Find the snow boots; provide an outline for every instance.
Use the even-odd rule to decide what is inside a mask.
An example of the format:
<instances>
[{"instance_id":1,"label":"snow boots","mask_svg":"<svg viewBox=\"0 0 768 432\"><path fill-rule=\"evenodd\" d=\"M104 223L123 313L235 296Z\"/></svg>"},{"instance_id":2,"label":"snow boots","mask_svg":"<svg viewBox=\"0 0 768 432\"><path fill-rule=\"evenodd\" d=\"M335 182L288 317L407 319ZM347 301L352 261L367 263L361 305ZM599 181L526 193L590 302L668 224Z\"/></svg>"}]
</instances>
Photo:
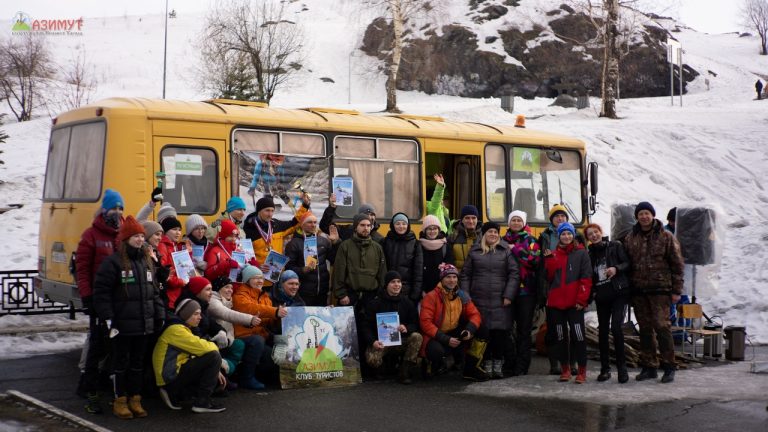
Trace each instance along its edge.
<instances>
[{"instance_id":1,"label":"snow boots","mask_svg":"<svg viewBox=\"0 0 768 432\"><path fill-rule=\"evenodd\" d=\"M126 396L122 396L115 399L113 405L113 412L116 417L123 419L132 419L134 416L128 406L128 400Z\"/></svg>"},{"instance_id":2,"label":"snow boots","mask_svg":"<svg viewBox=\"0 0 768 432\"><path fill-rule=\"evenodd\" d=\"M653 368L643 367L641 371L635 378L638 381L642 381L650 379L656 379L658 376L656 368Z\"/></svg>"},{"instance_id":3,"label":"snow boots","mask_svg":"<svg viewBox=\"0 0 768 432\"><path fill-rule=\"evenodd\" d=\"M577 370L577 374L575 379L575 383L578 384L584 384L586 381L586 375L587 371L586 370L586 366L578 366Z\"/></svg>"},{"instance_id":4,"label":"snow boots","mask_svg":"<svg viewBox=\"0 0 768 432\"><path fill-rule=\"evenodd\" d=\"M133 416L139 418L147 417L148 413L144 409L141 404L141 395L134 395L129 397L128 402L128 407Z\"/></svg>"},{"instance_id":5,"label":"snow boots","mask_svg":"<svg viewBox=\"0 0 768 432\"><path fill-rule=\"evenodd\" d=\"M675 368L674 366L664 365L663 367L664 373L661 380L661 383L671 383L674 381L675 375Z\"/></svg>"},{"instance_id":6,"label":"snow boots","mask_svg":"<svg viewBox=\"0 0 768 432\"><path fill-rule=\"evenodd\" d=\"M571 377L572 377L570 365L566 364L561 366L561 371L559 379L560 382L566 382L570 381Z\"/></svg>"}]
</instances>

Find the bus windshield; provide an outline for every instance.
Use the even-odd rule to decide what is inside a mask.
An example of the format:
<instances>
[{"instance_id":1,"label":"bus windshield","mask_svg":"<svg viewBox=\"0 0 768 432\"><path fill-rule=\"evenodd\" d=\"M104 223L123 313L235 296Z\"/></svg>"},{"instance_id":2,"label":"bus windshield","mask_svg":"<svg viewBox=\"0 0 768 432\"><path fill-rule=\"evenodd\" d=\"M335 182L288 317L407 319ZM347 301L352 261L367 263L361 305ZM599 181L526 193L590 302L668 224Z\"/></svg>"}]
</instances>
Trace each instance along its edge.
<instances>
[{"instance_id":1,"label":"bus windshield","mask_svg":"<svg viewBox=\"0 0 768 432\"><path fill-rule=\"evenodd\" d=\"M563 204L568 211L570 221L575 224L582 224L583 217L581 183L581 159L578 151L564 150L549 150L527 147L504 147L500 145L487 145L486 150L486 187L489 219L506 222L506 217L511 210L521 210L526 212L528 223L548 223L549 209L556 204ZM504 168L509 167L509 176ZM504 200L508 196L510 201Z\"/></svg>"}]
</instances>

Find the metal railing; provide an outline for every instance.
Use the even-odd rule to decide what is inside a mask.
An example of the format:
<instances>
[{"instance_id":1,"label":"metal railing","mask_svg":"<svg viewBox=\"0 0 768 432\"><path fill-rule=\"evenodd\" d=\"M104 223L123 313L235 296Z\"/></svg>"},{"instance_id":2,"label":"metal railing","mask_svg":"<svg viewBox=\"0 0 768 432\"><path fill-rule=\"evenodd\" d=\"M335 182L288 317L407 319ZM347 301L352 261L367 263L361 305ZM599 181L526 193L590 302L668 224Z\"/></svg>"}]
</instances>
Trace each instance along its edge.
<instances>
[{"instance_id":1,"label":"metal railing","mask_svg":"<svg viewBox=\"0 0 768 432\"><path fill-rule=\"evenodd\" d=\"M68 305L60 303L54 302L46 298L39 297L34 290L34 279L37 275L37 270L16 270L14 271L0 271L0 296L0 316L11 315L33 315L63 313L68 313L70 318L74 320L76 312L83 310L75 308L73 304Z\"/></svg>"}]
</instances>

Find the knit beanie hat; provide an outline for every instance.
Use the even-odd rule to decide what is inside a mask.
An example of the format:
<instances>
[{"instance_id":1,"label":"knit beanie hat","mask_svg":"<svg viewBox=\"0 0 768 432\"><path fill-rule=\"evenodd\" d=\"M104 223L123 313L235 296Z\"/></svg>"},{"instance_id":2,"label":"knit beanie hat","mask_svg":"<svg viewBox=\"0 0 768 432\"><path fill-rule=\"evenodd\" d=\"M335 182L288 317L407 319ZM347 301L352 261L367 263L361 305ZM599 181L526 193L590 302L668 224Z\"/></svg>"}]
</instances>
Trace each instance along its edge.
<instances>
[{"instance_id":1,"label":"knit beanie hat","mask_svg":"<svg viewBox=\"0 0 768 432\"><path fill-rule=\"evenodd\" d=\"M223 240L230 236L238 237L239 233L238 227L231 220L225 219L221 221L221 229L218 235L219 238Z\"/></svg>"},{"instance_id":2,"label":"knit beanie hat","mask_svg":"<svg viewBox=\"0 0 768 432\"><path fill-rule=\"evenodd\" d=\"M385 274L384 281L384 287L386 288L391 281L396 279L402 281L402 278L398 271L390 271Z\"/></svg>"},{"instance_id":3,"label":"knit beanie hat","mask_svg":"<svg viewBox=\"0 0 768 432\"><path fill-rule=\"evenodd\" d=\"M109 210L117 207L124 208L124 201L121 195L117 191L110 189L106 189L103 198L101 208L104 210Z\"/></svg>"},{"instance_id":4,"label":"knit beanie hat","mask_svg":"<svg viewBox=\"0 0 768 432\"><path fill-rule=\"evenodd\" d=\"M161 206L157 213L157 221L162 224L165 219L170 217L179 218L176 210L169 202L164 202Z\"/></svg>"},{"instance_id":5,"label":"knit beanie hat","mask_svg":"<svg viewBox=\"0 0 768 432\"><path fill-rule=\"evenodd\" d=\"M211 283L207 278L203 277L195 276L190 279L187 285L187 289L193 294L196 295L200 293L206 286L211 285Z\"/></svg>"},{"instance_id":6,"label":"knit beanie hat","mask_svg":"<svg viewBox=\"0 0 768 432\"><path fill-rule=\"evenodd\" d=\"M500 225L497 223L492 221L488 221L483 224L481 230L482 234L485 235L487 231L491 230L489 229L494 229L498 232L500 232Z\"/></svg>"},{"instance_id":7,"label":"knit beanie hat","mask_svg":"<svg viewBox=\"0 0 768 432\"><path fill-rule=\"evenodd\" d=\"M177 316L184 321L187 321L196 311L200 311L201 307L198 302L192 299L186 298L180 301L176 306L175 311L176 316Z\"/></svg>"},{"instance_id":8,"label":"knit beanie hat","mask_svg":"<svg viewBox=\"0 0 768 432\"><path fill-rule=\"evenodd\" d=\"M508 219L508 225L510 224L513 217L518 217L522 219L524 227L527 223L527 213L523 211L519 210L514 210L509 214Z\"/></svg>"},{"instance_id":9,"label":"knit beanie hat","mask_svg":"<svg viewBox=\"0 0 768 432\"><path fill-rule=\"evenodd\" d=\"M352 228L354 233L356 231L357 226L361 221L365 220L369 220L367 221L371 222L371 219L367 214L363 213L359 213L353 217Z\"/></svg>"},{"instance_id":10,"label":"knit beanie hat","mask_svg":"<svg viewBox=\"0 0 768 432\"><path fill-rule=\"evenodd\" d=\"M634 211L635 220L636 218L637 220L638 213L643 210L647 210L651 212L651 213L655 218L656 214L654 207L648 202L644 201L637 204L637 205Z\"/></svg>"},{"instance_id":11,"label":"knit beanie hat","mask_svg":"<svg viewBox=\"0 0 768 432\"><path fill-rule=\"evenodd\" d=\"M240 209L246 209L246 205L244 200L238 196L234 196L227 201L226 208L227 213L231 213L233 211Z\"/></svg>"},{"instance_id":12,"label":"knit beanie hat","mask_svg":"<svg viewBox=\"0 0 768 432\"><path fill-rule=\"evenodd\" d=\"M217 292L224 287L232 284L232 281L226 276L220 276L211 282L213 290Z\"/></svg>"},{"instance_id":13,"label":"knit beanie hat","mask_svg":"<svg viewBox=\"0 0 768 432\"><path fill-rule=\"evenodd\" d=\"M562 214L566 216L566 220L570 219L569 218L567 211L567 209L561 204L555 204L551 209L549 213L549 221L552 222L553 217L558 214Z\"/></svg>"},{"instance_id":14,"label":"knit beanie hat","mask_svg":"<svg viewBox=\"0 0 768 432\"><path fill-rule=\"evenodd\" d=\"M401 221L406 222L406 224L409 224L409 221L407 216L403 213L397 213L392 219L392 224L394 225L396 222Z\"/></svg>"},{"instance_id":15,"label":"knit beanie hat","mask_svg":"<svg viewBox=\"0 0 768 432\"><path fill-rule=\"evenodd\" d=\"M134 217L129 215L121 225L116 239L118 242L127 240L134 235L139 234L144 234L145 232L144 228Z\"/></svg>"},{"instance_id":16,"label":"knit beanie hat","mask_svg":"<svg viewBox=\"0 0 768 432\"><path fill-rule=\"evenodd\" d=\"M562 222L558 227L557 231L558 237L565 231L569 231L575 236L576 232L574 227L571 223L567 222Z\"/></svg>"},{"instance_id":17,"label":"knit beanie hat","mask_svg":"<svg viewBox=\"0 0 768 432\"><path fill-rule=\"evenodd\" d=\"M181 224L179 220L172 216L169 216L164 219L160 224L162 227L164 232L167 232L172 229L177 228L181 229Z\"/></svg>"},{"instance_id":18,"label":"knit beanie hat","mask_svg":"<svg viewBox=\"0 0 768 432\"><path fill-rule=\"evenodd\" d=\"M257 215L261 210L268 208L275 208L273 197L268 195L265 195L265 196L259 199L256 204L256 211Z\"/></svg>"},{"instance_id":19,"label":"knit beanie hat","mask_svg":"<svg viewBox=\"0 0 768 432\"><path fill-rule=\"evenodd\" d=\"M242 275L242 279L243 283L247 284L249 280L255 277L261 276L263 277L262 271L257 267L250 265L246 265L244 269L243 269L241 273Z\"/></svg>"},{"instance_id":20,"label":"knit beanie hat","mask_svg":"<svg viewBox=\"0 0 768 432\"><path fill-rule=\"evenodd\" d=\"M199 214L193 214L189 216L188 215L185 225L187 235L191 234L194 229L200 226L203 226L207 228L207 224L205 220Z\"/></svg>"},{"instance_id":21,"label":"knit beanie hat","mask_svg":"<svg viewBox=\"0 0 768 432\"><path fill-rule=\"evenodd\" d=\"M453 274L457 276L457 278L459 274L458 270L454 265L446 263L442 263L437 267L440 271L440 276L439 276L441 280L447 276L451 274Z\"/></svg>"},{"instance_id":22,"label":"knit beanie hat","mask_svg":"<svg viewBox=\"0 0 768 432\"><path fill-rule=\"evenodd\" d=\"M472 216L479 217L479 212L477 208L473 205L466 205L462 207L460 214L460 219L462 219L466 216Z\"/></svg>"},{"instance_id":23,"label":"knit beanie hat","mask_svg":"<svg viewBox=\"0 0 768 432\"><path fill-rule=\"evenodd\" d=\"M376 213L375 209L373 205L368 203L363 203L358 209L358 213L368 214L372 214L375 215Z\"/></svg>"},{"instance_id":24,"label":"knit beanie hat","mask_svg":"<svg viewBox=\"0 0 768 432\"><path fill-rule=\"evenodd\" d=\"M295 271L291 270L284 270L280 276L279 281L281 283L283 283L289 280L294 279L299 279L299 277Z\"/></svg>"},{"instance_id":25,"label":"knit beanie hat","mask_svg":"<svg viewBox=\"0 0 768 432\"><path fill-rule=\"evenodd\" d=\"M423 219L422 228L425 229L431 226L436 226L440 229L440 224L439 220L436 216L432 215L428 215Z\"/></svg>"},{"instance_id":26,"label":"knit beanie hat","mask_svg":"<svg viewBox=\"0 0 768 432\"><path fill-rule=\"evenodd\" d=\"M165 233L162 227L159 223L149 220L140 222L144 229L145 237L149 237L153 235L158 232Z\"/></svg>"}]
</instances>

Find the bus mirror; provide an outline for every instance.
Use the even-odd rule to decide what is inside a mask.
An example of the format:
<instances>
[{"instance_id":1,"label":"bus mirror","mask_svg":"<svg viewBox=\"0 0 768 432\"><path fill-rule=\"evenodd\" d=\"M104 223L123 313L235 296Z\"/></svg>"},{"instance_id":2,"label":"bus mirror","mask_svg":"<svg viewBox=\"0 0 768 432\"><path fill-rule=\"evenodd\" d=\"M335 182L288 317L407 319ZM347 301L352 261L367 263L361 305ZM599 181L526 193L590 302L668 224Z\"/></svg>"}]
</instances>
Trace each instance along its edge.
<instances>
[{"instance_id":1,"label":"bus mirror","mask_svg":"<svg viewBox=\"0 0 768 432\"><path fill-rule=\"evenodd\" d=\"M548 159L554 162L558 163L562 163L562 157L559 151L555 150L547 150L545 153Z\"/></svg>"},{"instance_id":2,"label":"bus mirror","mask_svg":"<svg viewBox=\"0 0 768 432\"><path fill-rule=\"evenodd\" d=\"M590 186L590 196L596 196L598 191L598 166L597 162L590 162L589 165L588 174Z\"/></svg>"}]
</instances>

